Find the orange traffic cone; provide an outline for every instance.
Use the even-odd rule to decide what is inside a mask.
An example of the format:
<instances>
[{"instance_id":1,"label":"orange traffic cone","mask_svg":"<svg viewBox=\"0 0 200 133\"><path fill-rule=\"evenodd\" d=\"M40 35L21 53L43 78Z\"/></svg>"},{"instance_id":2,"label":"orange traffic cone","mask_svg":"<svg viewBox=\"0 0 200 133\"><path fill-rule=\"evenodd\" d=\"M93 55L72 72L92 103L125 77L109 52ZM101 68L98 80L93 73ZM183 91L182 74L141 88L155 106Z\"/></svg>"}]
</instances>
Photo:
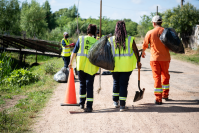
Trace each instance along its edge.
<instances>
[{"instance_id":1,"label":"orange traffic cone","mask_svg":"<svg viewBox=\"0 0 200 133\"><path fill-rule=\"evenodd\" d=\"M78 105L76 99L75 84L74 79L73 68L71 68L69 74L67 87L65 95L64 103L61 103L61 106L79 106L79 103Z\"/></svg>"}]
</instances>

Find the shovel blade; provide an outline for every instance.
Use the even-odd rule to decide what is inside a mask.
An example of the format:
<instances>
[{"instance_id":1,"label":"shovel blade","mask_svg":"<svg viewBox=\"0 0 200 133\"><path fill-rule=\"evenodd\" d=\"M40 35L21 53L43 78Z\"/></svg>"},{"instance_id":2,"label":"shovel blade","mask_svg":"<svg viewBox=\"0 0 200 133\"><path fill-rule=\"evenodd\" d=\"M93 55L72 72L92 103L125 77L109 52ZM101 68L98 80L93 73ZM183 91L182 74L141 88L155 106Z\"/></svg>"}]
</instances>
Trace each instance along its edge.
<instances>
[{"instance_id":1,"label":"shovel blade","mask_svg":"<svg viewBox=\"0 0 200 133\"><path fill-rule=\"evenodd\" d=\"M135 102L141 100L143 98L144 92L145 89L143 88L144 89L140 91L136 91L135 96L133 102Z\"/></svg>"}]
</instances>

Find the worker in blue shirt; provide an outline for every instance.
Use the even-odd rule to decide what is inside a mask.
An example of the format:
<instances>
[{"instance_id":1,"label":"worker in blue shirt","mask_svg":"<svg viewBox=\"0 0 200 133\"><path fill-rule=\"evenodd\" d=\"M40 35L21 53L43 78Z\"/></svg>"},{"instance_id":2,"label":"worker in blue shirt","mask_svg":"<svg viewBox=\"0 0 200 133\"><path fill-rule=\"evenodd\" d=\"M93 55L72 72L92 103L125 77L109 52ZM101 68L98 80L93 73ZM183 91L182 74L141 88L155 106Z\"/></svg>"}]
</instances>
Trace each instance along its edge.
<instances>
[{"instance_id":1,"label":"worker in blue shirt","mask_svg":"<svg viewBox=\"0 0 200 133\"><path fill-rule=\"evenodd\" d=\"M62 52L61 55L63 59L64 63L64 67L67 68L69 64L70 60L71 52L70 46L68 38L69 37L67 32L64 32L63 35L64 37L61 41Z\"/></svg>"}]
</instances>

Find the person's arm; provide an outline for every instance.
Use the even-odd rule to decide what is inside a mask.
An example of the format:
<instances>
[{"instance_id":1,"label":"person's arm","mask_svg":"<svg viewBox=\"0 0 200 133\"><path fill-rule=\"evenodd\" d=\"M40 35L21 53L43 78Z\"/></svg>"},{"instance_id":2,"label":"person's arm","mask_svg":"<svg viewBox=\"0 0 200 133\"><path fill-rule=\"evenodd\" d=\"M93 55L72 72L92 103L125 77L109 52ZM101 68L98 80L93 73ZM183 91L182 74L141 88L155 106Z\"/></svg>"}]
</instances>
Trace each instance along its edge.
<instances>
[{"instance_id":1,"label":"person's arm","mask_svg":"<svg viewBox=\"0 0 200 133\"><path fill-rule=\"evenodd\" d=\"M79 38L78 41L77 41L74 49L71 55L71 57L69 65L68 66L70 70L72 68L72 64L73 60L76 56L77 51L78 53L79 47Z\"/></svg>"},{"instance_id":2,"label":"person's arm","mask_svg":"<svg viewBox=\"0 0 200 133\"><path fill-rule=\"evenodd\" d=\"M76 53L73 53L72 51L72 53L69 65L68 66L70 70L72 68L72 64L73 60L76 56Z\"/></svg>"},{"instance_id":3,"label":"person's arm","mask_svg":"<svg viewBox=\"0 0 200 133\"><path fill-rule=\"evenodd\" d=\"M141 68L141 63L139 61L139 53L138 49L134 40L133 41L132 47L137 59L137 67L140 68Z\"/></svg>"},{"instance_id":4,"label":"person's arm","mask_svg":"<svg viewBox=\"0 0 200 133\"><path fill-rule=\"evenodd\" d=\"M150 42L150 35L148 31L147 33L144 40L142 47L143 51L142 52L142 56L144 59L146 55L145 51L148 47L148 45Z\"/></svg>"}]
</instances>

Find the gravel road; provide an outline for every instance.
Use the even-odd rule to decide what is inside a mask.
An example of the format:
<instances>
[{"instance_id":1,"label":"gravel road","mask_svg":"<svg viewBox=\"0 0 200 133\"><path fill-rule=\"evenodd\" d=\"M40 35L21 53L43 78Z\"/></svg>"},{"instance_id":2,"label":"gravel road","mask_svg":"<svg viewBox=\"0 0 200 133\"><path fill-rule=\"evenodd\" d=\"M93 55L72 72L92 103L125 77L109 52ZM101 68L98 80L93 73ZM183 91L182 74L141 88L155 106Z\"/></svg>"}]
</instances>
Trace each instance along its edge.
<instances>
[{"instance_id":1,"label":"gravel road","mask_svg":"<svg viewBox=\"0 0 200 133\"><path fill-rule=\"evenodd\" d=\"M171 61L169 70L171 78L170 81L170 93L169 97L172 101L167 101L163 100L163 105L154 105L155 96L153 92L154 88L153 86L154 82L149 61L150 61L150 53L147 53L147 57L141 59L142 66L141 73L141 88L145 88L144 98L137 102L133 102L133 100L135 93L138 89L137 84L137 69L134 70L129 81L127 103L129 110L125 112L119 112L119 109L114 108L112 104L112 86L113 80L111 75L102 75L102 89L99 94L97 93L99 76L95 76L94 89L94 100L93 107L94 111L91 113L84 113L79 107L73 106L59 106L64 100L67 83L62 83L56 88L52 97L45 108L43 109L35 120L35 125L32 126L32 132L37 133L135 133L133 132L142 133L198 133L199 131L199 66L184 62L173 59ZM75 82L76 90L77 102L79 102L79 81Z\"/></svg>"}]
</instances>

